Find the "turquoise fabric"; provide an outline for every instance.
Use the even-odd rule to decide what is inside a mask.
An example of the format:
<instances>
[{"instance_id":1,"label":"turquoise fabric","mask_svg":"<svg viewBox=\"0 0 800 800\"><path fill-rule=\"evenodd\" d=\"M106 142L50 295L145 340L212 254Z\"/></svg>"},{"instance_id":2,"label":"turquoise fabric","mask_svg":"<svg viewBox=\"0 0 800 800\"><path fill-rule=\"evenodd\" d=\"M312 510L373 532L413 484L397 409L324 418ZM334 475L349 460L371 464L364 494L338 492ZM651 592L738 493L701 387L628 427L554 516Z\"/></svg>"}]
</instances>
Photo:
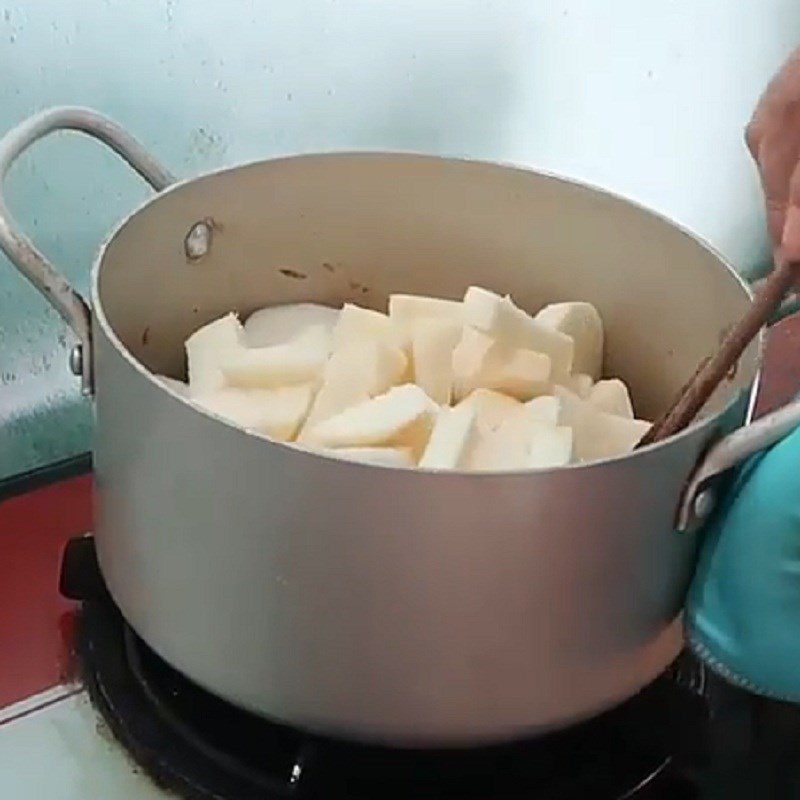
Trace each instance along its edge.
<instances>
[{"instance_id":1,"label":"turquoise fabric","mask_svg":"<svg viewBox=\"0 0 800 800\"><path fill-rule=\"evenodd\" d=\"M800 702L800 428L769 450L752 458L739 469L719 510L708 526L686 608L687 635L692 649L717 672L730 681L759 694Z\"/></svg>"}]
</instances>

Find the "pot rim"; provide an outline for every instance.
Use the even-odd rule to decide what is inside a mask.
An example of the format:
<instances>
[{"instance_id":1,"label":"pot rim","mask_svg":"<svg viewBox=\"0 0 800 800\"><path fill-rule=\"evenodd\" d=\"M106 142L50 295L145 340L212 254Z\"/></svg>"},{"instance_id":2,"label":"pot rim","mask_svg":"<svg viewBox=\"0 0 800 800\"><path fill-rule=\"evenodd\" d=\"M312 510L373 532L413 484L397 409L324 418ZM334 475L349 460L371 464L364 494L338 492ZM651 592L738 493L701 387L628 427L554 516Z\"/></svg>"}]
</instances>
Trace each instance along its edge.
<instances>
[{"instance_id":1,"label":"pot rim","mask_svg":"<svg viewBox=\"0 0 800 800\"><path fill-rule=\"evenodd\" d=\"M102 241L93 261L90 277L90 294L92 314L106 337L126 363L159 390L164 392L194 411L216 421L247 437L260 439L274 446L282 447L297 453L331 461L357 469L380 469L428 476L435 475L477 480L495 478L550 474L556 472L597 469L612 463L639 460L698 433L705 432L739 401L741 394L735 395L715 414L698 418L678 434L625 454L584 463L577 463L556 467L477 472L452 469L438 469L370 464L341 459L324 451L313 450L296 442L281 442L257 431L242 428L212 412L194 405L191 401L157 379L129 350L116 335L105 314L99 294L99 275L108 249L132 218L159 199L196 181L242 170L269 162L288 162L310 158L333 157L378 158L384 157L481 165L531 174L612 198L670 226L712 255L720 266L733 278L752 302L753 290L724 255L706 239L680 222L640 201L595 183L556 172L506 160L494 160L432 154L405 150L331 150L247 160L179 180L141 202L115 225ZM757 338L756 371L751 386L745 425L751 420L760 381L765 344L765 335L762 329Z\"/></svg>"}]
</instances>

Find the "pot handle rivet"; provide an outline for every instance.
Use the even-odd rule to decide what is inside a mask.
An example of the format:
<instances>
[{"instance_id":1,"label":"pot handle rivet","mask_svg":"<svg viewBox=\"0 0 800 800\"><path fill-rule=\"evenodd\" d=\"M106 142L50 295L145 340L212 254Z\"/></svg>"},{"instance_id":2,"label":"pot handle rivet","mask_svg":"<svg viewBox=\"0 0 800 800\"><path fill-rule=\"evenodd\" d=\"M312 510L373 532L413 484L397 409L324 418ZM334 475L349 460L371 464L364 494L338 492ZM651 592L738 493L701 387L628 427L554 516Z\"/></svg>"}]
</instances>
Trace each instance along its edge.
<instances>
[{"instance_id":1,"label":"pot handle rivet","mask_svg":"<svg viewBox=\"0 0 800 800\"><path fill-rule=\"evenodd\" d=\"M187 259L191 261L198 261L208 254L212 243L214 227L213 221L206 219L198 222L193 225L186 236L184 242L184 248Z\"/></svg>"},{"instance_id":2,"label":"pot handle rivet","mask_svg":"<svg viewBox=\"0 0 800 800\"><path fill-rule=\"evenodd\" d=\"M678 531L687 531L695 529L713 509L714 496L708 486L710 481L741 463L754 454L770 447L800 425L800 398L787 405L727 435L711 447L696 466L688 481L679 503L675 526ZM698 513L698 508L707 512L704 516ZM712 495L707 499L702 499L706 493Z\"/></svg>"},{"instance_id":3,"label":"pot handle rivet","mask_svg":"<svg viewBox=\"0 0 800 800\"><path fill-rule=\"evenodd\" d=\"M708 519L716 506L716 493L710 488L702 491L698 494L694 502L694 514L698 521L704 521Z\"/></svg>"},{"instance_id":4,"label":"pot handle rivet","mask_svg":"<svg viewBox=\"0 0 800 800\"><path fill-rule=\"evenodd\" d=\"M81 376L83 372L83 349L81 344L76 344L71 350L69 356L69 366L73 375L77 376Z\"/></svg>"}]
</instances>

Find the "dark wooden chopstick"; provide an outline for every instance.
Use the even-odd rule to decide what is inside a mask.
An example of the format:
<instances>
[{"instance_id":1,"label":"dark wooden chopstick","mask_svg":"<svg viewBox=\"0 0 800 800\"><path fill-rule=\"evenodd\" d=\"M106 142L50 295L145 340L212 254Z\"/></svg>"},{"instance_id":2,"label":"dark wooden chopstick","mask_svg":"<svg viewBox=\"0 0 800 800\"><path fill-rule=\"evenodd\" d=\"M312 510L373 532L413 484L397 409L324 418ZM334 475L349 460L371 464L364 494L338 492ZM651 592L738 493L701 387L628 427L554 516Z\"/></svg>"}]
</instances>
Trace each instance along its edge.
<instances>
[{"instance_id":1,"label":"dark wooden chopstick","mask_svg":"<svg viewBox=\"0 0 800 800\"><path fill-rule=\"evenodd\" d=\"M637 448L662 440L679 432L691 423L720 383L733 369L746 348L779 307L783 300L800 276L800 262L783 262L777 266L762 283L747 313L728 333L714 356L703 360L692 377L683 388L678 397L666 413L661 416L638 444Z\"/></svg>"}]
</instances>

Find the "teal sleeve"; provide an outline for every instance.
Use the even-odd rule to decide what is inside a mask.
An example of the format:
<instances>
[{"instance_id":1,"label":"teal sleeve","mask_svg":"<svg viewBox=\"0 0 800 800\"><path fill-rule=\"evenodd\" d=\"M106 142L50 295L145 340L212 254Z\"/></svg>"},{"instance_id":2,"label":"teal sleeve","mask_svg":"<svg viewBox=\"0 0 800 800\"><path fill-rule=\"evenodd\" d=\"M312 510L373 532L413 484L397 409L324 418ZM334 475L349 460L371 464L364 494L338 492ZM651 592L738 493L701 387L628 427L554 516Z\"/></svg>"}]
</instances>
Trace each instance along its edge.
<instances>
[{"instance_id":1,"label":"teal sleeve","mask_svg":"<svg viewBox=\"0 0 800 800\"><path fill-rule=\"evenodd\" d=\"M687 600L685 620L690 647L714 670L730 681L758 694L800 702L800 432L799 428L768 451L753 458L741 468L732 483L725 500L705 532L696 571Z\"/></svg>"}]
</instances>

